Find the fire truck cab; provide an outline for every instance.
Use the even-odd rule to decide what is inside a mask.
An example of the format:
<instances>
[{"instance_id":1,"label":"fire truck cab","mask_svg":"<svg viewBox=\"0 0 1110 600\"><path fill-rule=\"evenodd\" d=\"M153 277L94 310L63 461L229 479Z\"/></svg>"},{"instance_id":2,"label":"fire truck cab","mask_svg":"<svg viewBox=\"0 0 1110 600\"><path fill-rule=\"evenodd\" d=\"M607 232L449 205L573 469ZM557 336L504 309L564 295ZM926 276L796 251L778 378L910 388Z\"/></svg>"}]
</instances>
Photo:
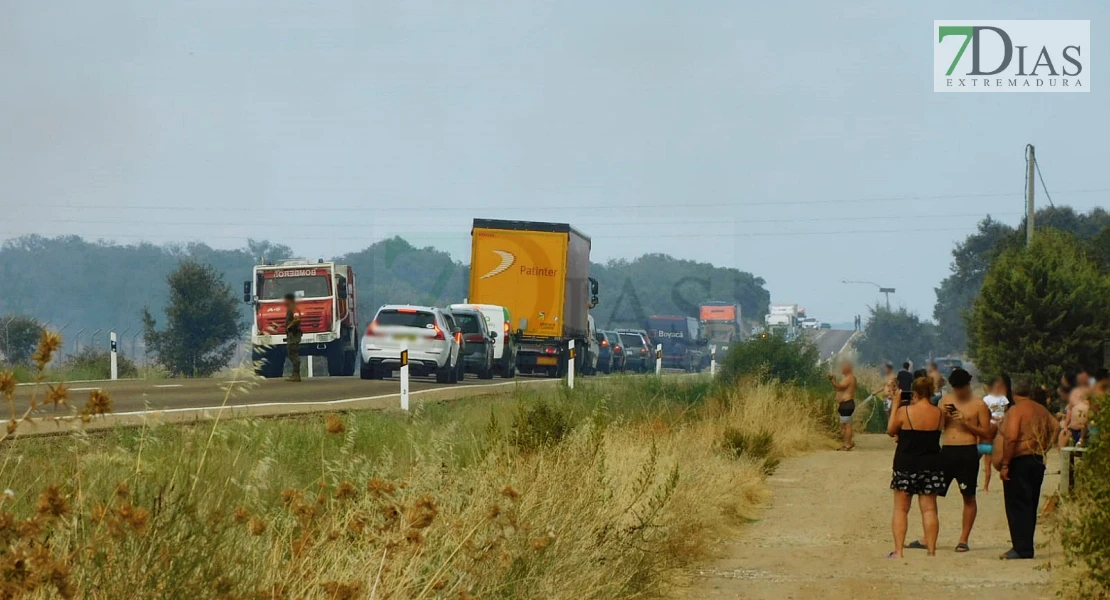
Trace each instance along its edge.
<instances>
[{"instance_id":1,"label":"fire truck cab","mask_svg":"<svg viewBox=\"0 0 1110 600\"><path fill-rule=\"evenodd\" d=\"M326 356L329 376L352 376L356 371L358 341L356 281L352 267L331 262L292 259L254 266L252 279L243 283L244 302L251 303L254 309L251 329L253 358L256 372L265 377L281 377L287 357L285 330L286 309L283 298L288 294L294 294L301 319L302 336L300 350L302 356Z\"/></svg>"}]
</instances>

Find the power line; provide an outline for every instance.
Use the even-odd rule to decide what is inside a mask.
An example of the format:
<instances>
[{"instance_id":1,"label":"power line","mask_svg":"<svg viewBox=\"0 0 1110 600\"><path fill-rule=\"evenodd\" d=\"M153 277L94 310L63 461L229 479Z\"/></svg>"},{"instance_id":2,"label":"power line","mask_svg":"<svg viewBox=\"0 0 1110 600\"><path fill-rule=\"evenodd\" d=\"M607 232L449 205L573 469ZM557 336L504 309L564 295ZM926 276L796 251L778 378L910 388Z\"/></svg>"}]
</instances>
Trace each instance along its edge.
<instances>
[{"instance_id":1,"label":"power line","mask_svg":"<svg viewBox=\"0 0 1110 600\"><path fill-rule=\"evenodd\" d=\"M993 193L920 196L902 196L838 199L804 200L732 201L707 203L635 204L627 205L607 204L567 205L556 203L525 205L518 203L511 205L485 205L479 210L512 210L533 212L548 211L588 210L594 212L610 210L696 208L721 208L747 206L797 206L831 204L848 204L905 201L949 201L997 197L1014 197L1013 192L997 192ZM274 207L284 212L357 212L474 211L475 207L469 203L444 206L415 204L411 200L393 201L389 205L356 207L286 206ZM193 205L184 206L105 204L37 204L36 207L72 210L153 210L198 212L206 210L227 211L247 211L265 214L266 207L197 206ZM1064 194L1108 193L1110 188L1069 190L1058 192Z\"/></svg>"},{"instance_id":2,"label":"power line","mask_svg":"<svg viewBox=\"0 0 1110 600\"><path fill-rule=\"evenodd\" d=\"M1039 161L1034 156L1034 164L1036 171L1041 183L1046 196L1050 204L1050 206L1054 208L1054 204L1048 191L1044 181L1041 172L1039 165Z\"/></svg>"},{"instance_id":3,"label":"power line","mask_svg":"<svg viewBox=\"0 0 1110 600\"><path fill-rule=\"evenodd\" d=\"M693 219L677 220L655 217L661 221L640 221L632 219L624 219L617 221L602 221L586 220L592 225L683 224L727 224L728 219L734 220L736 224L749 224L831 222L920 219L942 219L983 217L983 213L936 214L898 215L877 215L842 217L805 217L762 219L752 219L736 217L720 217L713 219ZM155 221L149 220L137 221L117 219L101 220L79 219L40 219L35 222L100 225L175 226L227 226L244 227L260 224L256 222L213 221L201 222L167 221ZM428 225L426 220L405 222L389 221L378 224L373 222L359 223L269 223L267 225L298 228L341 228L362 227L379 225L394 227L403 227L407 225ZM1015 212L1001 213L991 213L997 216L1011 216L1023 214Z\"/></svg>"}]
</instances>

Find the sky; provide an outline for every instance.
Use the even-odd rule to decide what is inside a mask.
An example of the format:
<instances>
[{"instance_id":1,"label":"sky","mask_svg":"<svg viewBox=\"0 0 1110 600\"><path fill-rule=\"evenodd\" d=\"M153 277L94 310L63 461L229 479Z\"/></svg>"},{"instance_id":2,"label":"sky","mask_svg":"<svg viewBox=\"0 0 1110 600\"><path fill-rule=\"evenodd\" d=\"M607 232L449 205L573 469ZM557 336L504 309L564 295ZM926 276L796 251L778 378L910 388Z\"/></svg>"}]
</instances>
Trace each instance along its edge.
<instances>
[{"instance_id":1,"label":"sky","mask_svg":"<svg viewBox=\"0 0 1110 600\"><path fill-rule=\"evenodd\" d=\"M799 303L823 321L845 322L882 298L867 281L897 289L891 301L931 318L935 286L949 273L950 251L986 215L1017 225L1024 211L1024 147L1032 142L1052 201L1082 209L1110 205L1110 170L1105 167L1110 82L1095 57L1089 94L939 94L932 91L933 19L1089 19L1096 52L1110 3L1091 0L1066 3L953 1L913 2L566 1L410 2L270 0L150 2L115 0L0 1L0 241L27 234L74 234L124 243L200 241L219 248L245 247L247 238L270 239L310 258L341 255L395 234L469 261L469 229L473 217L568 222L592 237L595 262L656 252L750 271L766 280L773 302Z\"/></svg>"}]
</instances>

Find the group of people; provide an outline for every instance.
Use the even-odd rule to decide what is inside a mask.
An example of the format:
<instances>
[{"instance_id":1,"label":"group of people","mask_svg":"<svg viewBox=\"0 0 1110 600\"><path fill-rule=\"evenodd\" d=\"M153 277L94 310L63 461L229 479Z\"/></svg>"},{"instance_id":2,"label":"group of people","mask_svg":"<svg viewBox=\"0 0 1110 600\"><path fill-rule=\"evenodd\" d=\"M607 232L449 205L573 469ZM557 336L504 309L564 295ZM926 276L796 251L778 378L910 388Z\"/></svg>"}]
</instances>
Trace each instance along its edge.
<instances>
[{"instance_id":1,"label":"group of people","mask_svg":"<svg viewBox=\"0 0 1110 600\"><path fill-rule=\"evenodd\" d=\"M936 498L945 496L955 481L963 499L962 526L955 552L970 552L969 540L978 511L976 496L980 466L984 469L984 491L989 491L991 471L998 471L1002 483L1012 548L999 557L1008 560L1033 558L1038 505L1045 472L1045 455L1055 446L1082 445L1093 432L1091 425L1089 395L1110 392L1110 376L1104 368L1091 377L1086 371L1064 377L1058 392L1062 409L1055 414L1048 409L1049 391L1023 376L1014 381L1005 375L993 379L981 397L973 392L971 374L958 367L945 378L935 364L912 373L909 362L896 374L888 364L884 386L878 393L885 397L888 414L887 434L896 440L891 485L894 497L893 531L894 549L887 558L901 558L905 549L924 550L931 556L936 553L939 524ZM852 423L857 385L851 364L844 364L841 378L828 376L835 388L843 437L842 451L853 450ZM908 515L913 497L917 496L925 536L907 543Z\"/></svg>"}]
</instances>

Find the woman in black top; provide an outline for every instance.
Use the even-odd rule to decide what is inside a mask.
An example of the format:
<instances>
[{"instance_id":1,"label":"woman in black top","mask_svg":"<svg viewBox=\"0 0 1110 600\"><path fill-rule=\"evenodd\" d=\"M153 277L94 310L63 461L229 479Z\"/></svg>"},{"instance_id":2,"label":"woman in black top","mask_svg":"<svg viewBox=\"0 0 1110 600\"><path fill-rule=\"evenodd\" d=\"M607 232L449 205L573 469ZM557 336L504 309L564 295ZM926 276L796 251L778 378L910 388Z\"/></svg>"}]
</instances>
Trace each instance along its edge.
<instances>
[{"instance_id":1,"label":"woman in black top","mask_svg":"<svg viewBox=\"0 0 1110 600\"><path fill-rule=\"evenodd\" d=\"M937 509L937 497L946 495L946 487L940 463L940 438L942 426L942 415L940 409L930 403L933 392L933 381L928 377L919 377L912 383L912 403L895 409L890 415L887 433L898 440L894 458L891 488L894 492L894 507L892 525L895 549L887 558L902 558L908 523L908 514L913 496L917 495L922 518L928 556L934 556L939 529Z\"/></svg>"}]
</instances>

